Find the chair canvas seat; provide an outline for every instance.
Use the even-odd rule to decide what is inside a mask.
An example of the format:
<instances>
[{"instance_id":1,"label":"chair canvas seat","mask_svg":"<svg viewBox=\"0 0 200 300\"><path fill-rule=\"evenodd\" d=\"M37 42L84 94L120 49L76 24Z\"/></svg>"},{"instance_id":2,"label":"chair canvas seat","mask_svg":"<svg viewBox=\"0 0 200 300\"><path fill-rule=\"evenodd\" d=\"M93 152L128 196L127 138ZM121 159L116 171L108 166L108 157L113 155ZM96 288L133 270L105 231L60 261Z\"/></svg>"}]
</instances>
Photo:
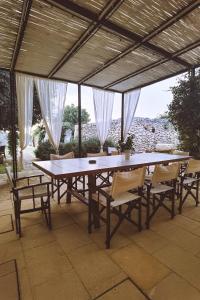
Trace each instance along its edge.
<instances>
[{"instance_id":1,"label":"chair canvas seat","mask_svg":"<svg viewBox=\"0 0 200 300\"><path fill-rule=\"evenodd\" d=\"M26 189L19 191L18 194L19 200L23 200L32 198L33 197L32 188L26 188ZM46 187L44 186L36 186L38 187L34 187L34 198L42 197L46 197L48 196Z\"/></svg>"},{"instance_id":2,"label":"chair canvas seat","mask_svg":"<svg viewBox=\"0 0 200 300\"><path fill-rule=\"evenodd\" d=\"M197 178L187 177L185 179L184 177L183 184L190 184L197 181Z\"/></svg>"},{"instance_id":3,"label":"chair canvas seat","mask_svg":"<svg viewBox=\"0 0 200 300\"><path fill-rule=\"evenodd\" d=\"M168 191L173 190L173 187L167 186L169 185L158 184L152 187L150 193L153 194L158 194L163 193Z\"/></svg>"},{"instance_id":4,"label":"chair canvas seat","mask_svg":"<svg viewBox=\"0 0 200 300\"><path fill-rule=\"evenodd\" d=\"M139 199L141 197L137 194L135 194L128 192L123 192L114 198L113 197L114 201L110 202L111 207L115 207L120 206L129 202ZM106 207L107 206L107 202L105 198L101 195L99 195L99 199L97 195L98 194L93 194L93 199L100 202L100 204ZM111 194L111 187L110 187L102 189L106 192L106 193Z\"/></svg>"},{"instance_id":5,"label":"chair canvas seat","mask_svg":"<svg viewBox=\"0 0 200 300\"><path fill-rule=\"evenodd\" d=\"M128 192L125 192L119 195L114 198L114 199L115 200L110 203L111 207L115 207L120 206L129 202L139 199L140 197L139 195ZM99 200L100 202L103 206L107 206L107 202L105 198L102 198L101 200L101 196Z\"/></svg>"}]
</instances>

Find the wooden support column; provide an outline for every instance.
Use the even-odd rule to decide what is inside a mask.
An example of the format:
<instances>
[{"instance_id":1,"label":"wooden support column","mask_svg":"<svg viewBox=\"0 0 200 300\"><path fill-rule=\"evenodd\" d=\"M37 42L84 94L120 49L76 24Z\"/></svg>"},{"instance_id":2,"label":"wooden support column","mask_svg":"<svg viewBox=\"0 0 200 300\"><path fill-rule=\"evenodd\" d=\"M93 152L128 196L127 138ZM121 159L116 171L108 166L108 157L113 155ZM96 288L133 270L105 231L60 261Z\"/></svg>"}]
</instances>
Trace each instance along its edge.
<instances>
[{"instance_id":1,"label":"wooden support column","mask_svg":"<svg viewBox=\"0 0 200 300\"><path fill-rule=\"evenodd\" d=\"M81 148L82 140L82 135L81 137L82 133L81 126L82 125L81 118L81 86L82 85L78 84L78 153L80 158L82 154L82 146Z\"/></svg>"},{"instance_id":2,"label":"wooden support column","mask_svg":"<svg viewBox=\"0 0 200 300\"><path fill-rule=\"evenodd\" d=\"M16 95L15 91L16 91L15 79L15 75L13 71L10 71L10 120L11 128L10 126L11 131L12 145L12 150L11 148L12 154L13 173L14 180L15 179L17 178L17 143L16 124L16 102L15 104Z\"/></svg>"},{"instance_id":3,"label":"wooden support column","mask_svg":"<svg viewBox=\"0 0 200 300\"><path fill-rule=\"evenodd\" d=\"M124 133L123 135L124 127L124 93L122 93L122 97L121 108L121 141L125 140L124 139Z\"/></svg>"}]
</instances>

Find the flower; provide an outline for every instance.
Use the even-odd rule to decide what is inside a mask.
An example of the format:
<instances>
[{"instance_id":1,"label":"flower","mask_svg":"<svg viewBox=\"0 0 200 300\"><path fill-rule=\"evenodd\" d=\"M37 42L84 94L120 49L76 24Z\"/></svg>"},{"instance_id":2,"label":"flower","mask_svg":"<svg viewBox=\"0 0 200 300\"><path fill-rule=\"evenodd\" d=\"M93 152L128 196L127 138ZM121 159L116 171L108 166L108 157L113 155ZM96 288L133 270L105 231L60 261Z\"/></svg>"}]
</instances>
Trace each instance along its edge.
<instances>
[{"instance_id":1,"label":"flower","mask_svg":"<svg viewBox=\"0 0 200 300\"><path fill-rule=\"evenodd\" d=\"M134 134L128 134L128 136L126 140L127 141L123 141L119 140L118 143L117 149L121 151L122 152L124 152L126 150L134 150L134 136L135 138Z\"/></svg>"}]
</instances>

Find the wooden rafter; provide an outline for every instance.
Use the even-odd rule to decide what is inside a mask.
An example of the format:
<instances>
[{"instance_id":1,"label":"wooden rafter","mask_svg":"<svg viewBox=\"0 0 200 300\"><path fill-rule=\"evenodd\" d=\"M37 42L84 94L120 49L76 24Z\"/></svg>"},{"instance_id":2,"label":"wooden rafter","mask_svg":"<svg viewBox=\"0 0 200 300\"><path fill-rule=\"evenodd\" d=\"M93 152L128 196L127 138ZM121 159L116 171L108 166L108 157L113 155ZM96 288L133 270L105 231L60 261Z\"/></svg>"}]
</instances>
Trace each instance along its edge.
<instances>
[{"instance_id":1,"label":"wooden rafter","mask_svg":"<svg viewBox=\"0 0 200 300\"><path fill-rule=\"evenodd\" d=\"M145 37L145 40L140 36L132 32L113 23L105 18L104 18L98 22L101 24L99 25L119 36L121 36L132 42L136 42L138 48L141 44L166 58L170 58L170 53L159 47L152 44L148 41L147 37ZM98 15L92 12L86 8L82 7L75 3L69 0L47 0L47 2L58 7L81 17L88 20L97 22ZM186 12L181 11L181 17L177 16L172 19L172 24L179 18L183 17L185 12L186 14L193 9L198 6L200 0L194 1L187 7ZM185 67L189 68L192 66L180 58L173 58L174 61L180 64ZM80 84L84 82L90 78L86 78L86 77L79 81ZM91 77L95 75L97 71L92 73ZM101 70L102 70L106 67L104 63ZM125 54L125 55L134 49L129 48L130 51ZM170 23L168 19L167 28ZM160 25L162 26L162 30L164 30L164 25ZM156 35L159 31L158 27L156 33ZM153 34L152 32L150 38L152 38ZM53 75L50 73L50 77Z\"/></svg>"},{"instance_id":2,"label":"wooden rafter","mask_svg":"<svg viewBox=\"0 0 200 300\"><path fill-rule=\"evenodd\" d=\"M171 26L176 22L182 18L196 8L199 4L199 0L195 0L197 1L192 1L190 4L183 8L179 11L172 17L166 21L165 20L162 24L152 31L147 35L140 41L124 50L123 52L117 55L113 58L109 60L104 64L80 80L79 83L82 83L88 80L97 74L116 62L131 52L139 47L144 43L147 42L154 37ZM165 56L166 52L164 55Z\"/></svg>"},{"instance_id":3,"label":"wooden rafter","mask_svg":"<svg viewBox=\"0 0 200 300\"><path fill-rule=\"evenodd\" d=\"M161 77L161 78L145 83L141 85L135 86L137 87L132 88L122 91L120 91L121 93L124 92L124 93L132 91L136 89L145 87L156 83L170 78L176 76L177 76L184 73L189 71L188 68L185 68L177 72L164 76ZM198 68L200 68L200 64L197 64L193 66L190 70Z\"/></svg>"},{"instance_id":4,"label":"wooden rafter","mask_svg":"<svg viewBox=\"0 0 200 300\"><path fill-rule=\"evenodd\" d=\"M22 10L21 18L18 32L12 57L10 68L10 69L12 72L15 68L22 43L25 31L29 16L30 11L32 4L32 0L24 0Z\"/></svg>"},{"instance_id":5,"label":"wooden rafter","mask_svg":"<svg viewBox=\"0 0 200 300\"><path fill-rule=\"evenodd\" d=\"M148 65L125 76L124 76L117 80L105 86L104 88L108 88L124 81L135 76L140 74L157 66L162 64L179 56L180 55L185 53L199 46L200 46L200 40L199 40L195 42L172 54L171 53L171 58L167 58L161 59Z\"/></svg>"},{"instance_id":6,"label":"wooden rafter","mask_svg":"<svg viewBox=\"0 0 200 300\"><path fill-rule=\"evenodd\" d=\"M95 21L92 22L87 29L71 48L61 59L54 67L50 72L47 78L51 78L68 60L82 47L83 47L86 42L97 32L102 25L102 21L106 20L106 18L110 17L119 7L123 2L125 0L112 0L108 2L108 3L98 16Z\"/></svg>"}]
</instances>

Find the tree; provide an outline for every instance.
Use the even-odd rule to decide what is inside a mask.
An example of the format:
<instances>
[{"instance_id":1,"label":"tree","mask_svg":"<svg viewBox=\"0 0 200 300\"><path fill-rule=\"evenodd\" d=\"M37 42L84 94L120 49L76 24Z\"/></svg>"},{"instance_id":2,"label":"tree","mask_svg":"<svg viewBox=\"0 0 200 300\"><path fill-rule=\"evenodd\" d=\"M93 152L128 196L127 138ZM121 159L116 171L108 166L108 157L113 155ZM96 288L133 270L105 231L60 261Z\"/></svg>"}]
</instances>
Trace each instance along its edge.
<instances>
[{"instance_id":1,"label":"tree","mask_svg":"<svg viewBox=\"0 0 200 300\"><path fill-rule=\"evenodd\" d=\"M171 88L172 93L173 97L172 103L168 107L169 110L168 115L169 119L179 133L180 141L180 148L186 151L189 151L191 155L198 157L200 156L200 69L195 74L191 75L187 75L183 80L179 80L178 85Z\"/></svg>"},{"instance_id":2,"label":"tree","mask_svg":"<svg viewBox=\"0 0 200 300\"><path fill-rule=\"evenodd\" d=\"M9 76L9 72L5 71L0 71L0 129L8 129L10 126L10 81L9 83L10 78Z\"/></svg>"},{"instance_id":3,"label":"tree","mask_svg":"<svg viewBox=\"0 0 200 300\"><path fill-rule=\"evenodd\" d=\"M10 117L10 79L9 72L7 71L2 71L1 69L0 74L0 129L9 129L11 124ZM34 85L33 104L33 125L40 122L42 118L39 100L35 86ZM16 105L16 116L17 114L17 103ZM15 101L16 103L16 98Z\"/></svg>"},{"instance_id":4,"label":"tree","mask_svg":"<svg viewBox=\"0 0 200 300\"><path fill-rule=\"evenodd\" d=\"M74 133L74 128L77 123L78 125L78 106L76 106L73 104L69 105L67 105L64 110L64 114L63 121L66 129L71 129ZM87 113L86 109L81 109L81 120L82 124L88 123L90 121L90 117L88 111Z\"/></svg>"}]
</instances>

